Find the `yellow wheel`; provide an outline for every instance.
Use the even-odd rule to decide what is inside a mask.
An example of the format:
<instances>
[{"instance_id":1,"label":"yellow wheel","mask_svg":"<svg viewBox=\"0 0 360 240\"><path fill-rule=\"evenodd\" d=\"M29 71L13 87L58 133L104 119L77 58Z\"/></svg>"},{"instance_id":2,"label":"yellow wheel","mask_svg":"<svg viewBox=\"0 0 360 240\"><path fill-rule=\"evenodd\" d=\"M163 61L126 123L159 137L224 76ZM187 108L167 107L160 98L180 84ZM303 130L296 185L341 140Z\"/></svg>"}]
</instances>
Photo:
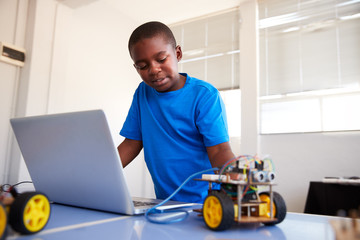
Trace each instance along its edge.
<instances>
[{"instance_id":1,"label":"yellow wheel","mask_svg":"<svg viewBox=\"0 0 360 240\"><path fill-rule=\"evenodd\" d=\"M21 194L17 197L11 207L9 215L9 222L11 226L14 230L23 234L30 234L38 232L42 230L46 225L49 219L51 210L50 204L48 198L43 194L36 192L29 192Z\"/></svg>"},{"instance_id":2,"label":"yellow wheel","mask_svg":"<svg viewBox=\"0 0 360 240\"><path fill-rule=\"evenodd\" d=\"M203 207L203 212L204 220L208 228L218 231L227 229L231 226L234 220L234 205L232 200L226 194L216 191L212 191L207 197L204 202Z\"/></svg>"},{"instance_id":3,"label":"yellow wheel","mask_svg":"<svg viewBox=\"0 0 360 240\"><path fill-rule=\"evenodd\" d=\"M7 232L7 214L5 208L5 207L1 202L0 205L0 239L2 240L6 238Z\"/></svg>"},{"instance_id":4,"label":"yellow wheel","mask_svg":"<svg viewBox=\"0 0 360 240\"><path fill-rule=\"evenodd\" d=\"M271 205L270 204L270 197L268 193L263 193L259 195L261 201L266 203L266 209L265 216L270 218ZM272 205L273 209L273 216L277 215L276 214L276 207L273 201Z\"/></svg>"},{"instance_id":5,"label":"yellow wheel","mask_svg":"<svg viewBox=\"0 0 360 240\"><path fill-rule=\"evenodd\" d=\"M272 222L264 223L266 225L272 225L277 224L283 221L286 215L286 206L285 202L281 196L281 195L276 192L273 192L273 201L274 202L270 203L270 193L268 192L264 192L259 194L260 199L261 201L266 203L266 211L264 216L270 218L270 207L272 203L273 211L273 215L276 220Z\"/></svg>"}]
</instances>

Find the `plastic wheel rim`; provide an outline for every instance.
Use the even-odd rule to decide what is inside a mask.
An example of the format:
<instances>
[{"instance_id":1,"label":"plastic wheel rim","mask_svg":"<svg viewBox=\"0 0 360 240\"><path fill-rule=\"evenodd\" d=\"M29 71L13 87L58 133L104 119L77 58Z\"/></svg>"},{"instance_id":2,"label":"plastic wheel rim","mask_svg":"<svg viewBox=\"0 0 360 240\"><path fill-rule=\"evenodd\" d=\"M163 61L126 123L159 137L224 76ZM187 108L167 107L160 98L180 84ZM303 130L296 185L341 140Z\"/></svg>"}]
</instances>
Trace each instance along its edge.
<instances>
[{"instance_id":1,"label":"plastic wheel rim","mask_svg":"<svg viewBox=\"0 0 360 240\"><path fill-rule=\"evenodd\" d=\"M261 201L266 202L267 206L266 216L270 218L270 196L269 196L265 194L262 194L259 196ZM273 209L273 217L277 216L276 215L276 207L273 201L272 205Z\"/></svg>"},{"instance_id":2,"label":"plastic wheel rim","mask_svg":"<svg viewBox=\"0 0 360 240\"><path fill-rule=\"evenodd\" d=\"M38 194L30 198L28 202L26 204L23 214L23 219L24 225L26 229L32 232L36 232L41 230L46 224L49 218L50 214L50 204L47 198L43 195Z\"/></svg>"},{"instance_id":3,"label":"plastic wheel rim","mask_svg":"<svg viewBox=\"0 0 360 240\"><path fill-rule=\"evenodd\" d=\"M6 227L7 223L7 217L5 209L1 204L0 207L0 238L2 237L5 232Z\"/></svg>"},{"instance_id":4,"label":"plastic wheel rim","mask_svg":"<svg viewBox=\"0 0 360 240\"><path fill-rule=\"evenodd\" d=\"M221 223L223 216L222 217L223 213L222 206L218 198L214 196L208 196L205 201L203 207L203 213L205 221L210 228L217 228Z\"/></svg>"}]
</instances>

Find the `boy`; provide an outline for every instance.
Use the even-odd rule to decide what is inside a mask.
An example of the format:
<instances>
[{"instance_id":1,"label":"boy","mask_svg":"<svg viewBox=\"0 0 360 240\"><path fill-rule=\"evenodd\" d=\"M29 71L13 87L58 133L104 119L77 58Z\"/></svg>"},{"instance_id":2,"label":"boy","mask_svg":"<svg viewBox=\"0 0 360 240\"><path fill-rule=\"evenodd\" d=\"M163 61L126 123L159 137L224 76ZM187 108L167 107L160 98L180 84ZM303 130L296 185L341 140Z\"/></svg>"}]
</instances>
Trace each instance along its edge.
<instances>
[{"instance_id":1,"label":"boy","mask_svg":"<svg viewBox=\"0 0 360 240\"><path fill-rule=\"evenodd\" d=\"M134 63L135 68L143 80L139 85L134 95L132 104L120 134L126 138L118 147L119 154L124 167L130 163L144 147L145 160L153 181L157 198L165 199L179 187L191 174L214 167L220 167L227 161L235 157L229 145L225 109L218 90L208 83L178 72L178 63L182 57L181 47L176 45L175 39L170 29L165 25L159 22L148 22L135 29L130 38L128 46L130 55ZM189 181L173 198L173 200L202 203L207 194L208 183L200 181Z\"/></svg>"}]
</instances>

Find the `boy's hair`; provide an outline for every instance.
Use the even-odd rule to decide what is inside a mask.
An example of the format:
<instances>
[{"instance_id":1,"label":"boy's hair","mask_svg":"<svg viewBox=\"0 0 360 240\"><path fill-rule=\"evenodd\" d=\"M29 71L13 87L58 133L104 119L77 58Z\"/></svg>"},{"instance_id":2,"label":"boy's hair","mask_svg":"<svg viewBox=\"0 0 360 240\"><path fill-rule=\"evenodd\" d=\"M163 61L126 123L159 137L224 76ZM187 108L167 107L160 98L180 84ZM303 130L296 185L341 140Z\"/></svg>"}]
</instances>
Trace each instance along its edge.
<instances>
[{"instance_id":1,"label":"boy's hair","mask_svg":"<svg viewBox=\"0 0 360 240\"><path fill-rule=\"evenodd\" d=\"M172 32L169 27L164 24L160 22L154 21L150 22L148 22L141 25L134 30L129 39L128 45L129 53L131 50L132 46L136 44L139 41L145 38L151 38L159 35L163 36L165 40L175 48L176 48L176 41L174 36Z\"/></svg>"}]
</instances>

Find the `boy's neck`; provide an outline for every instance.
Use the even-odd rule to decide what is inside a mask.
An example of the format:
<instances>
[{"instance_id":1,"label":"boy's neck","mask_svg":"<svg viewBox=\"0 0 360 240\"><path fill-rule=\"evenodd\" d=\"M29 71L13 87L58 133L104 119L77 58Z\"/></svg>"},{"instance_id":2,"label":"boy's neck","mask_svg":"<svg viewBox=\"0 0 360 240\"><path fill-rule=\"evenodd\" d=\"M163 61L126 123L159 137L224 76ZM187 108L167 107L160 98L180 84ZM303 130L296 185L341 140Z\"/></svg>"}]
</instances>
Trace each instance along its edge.
<instances>
[{"instance_id":1,"label":"boy's neck","mask_svg":"<svg viewBox=\"0 0 360 240\"><path fill-rule=\"evenodd\" d=\"M186 82L186 77L187 79L186 75L183 75L179 73L179 89L183 88Z\"/></svg>"}]
</instances>

